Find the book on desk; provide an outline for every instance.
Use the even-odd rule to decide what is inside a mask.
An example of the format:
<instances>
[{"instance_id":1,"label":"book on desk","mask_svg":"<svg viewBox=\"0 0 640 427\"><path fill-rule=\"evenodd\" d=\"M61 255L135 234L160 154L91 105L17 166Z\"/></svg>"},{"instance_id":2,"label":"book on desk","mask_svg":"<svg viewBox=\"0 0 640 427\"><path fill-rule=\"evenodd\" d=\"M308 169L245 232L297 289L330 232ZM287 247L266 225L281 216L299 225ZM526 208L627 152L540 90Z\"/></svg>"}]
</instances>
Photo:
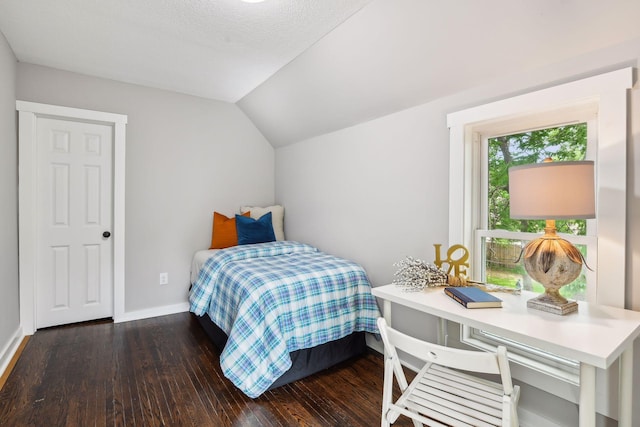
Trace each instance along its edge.
<instances>
[{"instance_id":1,"label":"book on desk","mask_svg":"<svg viewBox=\"0 0 640 427\"><path fill-rule=\"evenodd\" d=\"M502 300L476 287L444 287L444 293L465 307L470 309L473 308L491 308L502 307Z\"/></svg>"}]
</instances>

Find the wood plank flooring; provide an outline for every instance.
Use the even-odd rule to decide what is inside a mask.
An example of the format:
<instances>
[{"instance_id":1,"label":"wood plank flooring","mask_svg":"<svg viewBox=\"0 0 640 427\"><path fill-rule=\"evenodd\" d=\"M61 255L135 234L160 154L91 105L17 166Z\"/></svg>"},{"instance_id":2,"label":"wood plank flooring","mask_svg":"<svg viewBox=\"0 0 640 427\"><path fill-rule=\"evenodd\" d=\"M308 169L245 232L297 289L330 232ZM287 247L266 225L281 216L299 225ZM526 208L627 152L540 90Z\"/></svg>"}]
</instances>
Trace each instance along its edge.
<instances>
[{"instance_id":1,"label":"wood plank flooring","mask_svg":"<svg viewBox=\"0 0 640 427\"><path fill-rule=\"evenodd\" d=\"M250 399L233 386L222 374L219 364L219 352L209 341L194 317L187 313L123 323L99 322L39 330L29 341L0 393L0 426L304 426L380 426L383 367L383 356L372 351L361 357L341 364L321 373L265 393L257 399ZM406 426L412 424L402 416L395 425Z\"/></svg>"}]
</instances>

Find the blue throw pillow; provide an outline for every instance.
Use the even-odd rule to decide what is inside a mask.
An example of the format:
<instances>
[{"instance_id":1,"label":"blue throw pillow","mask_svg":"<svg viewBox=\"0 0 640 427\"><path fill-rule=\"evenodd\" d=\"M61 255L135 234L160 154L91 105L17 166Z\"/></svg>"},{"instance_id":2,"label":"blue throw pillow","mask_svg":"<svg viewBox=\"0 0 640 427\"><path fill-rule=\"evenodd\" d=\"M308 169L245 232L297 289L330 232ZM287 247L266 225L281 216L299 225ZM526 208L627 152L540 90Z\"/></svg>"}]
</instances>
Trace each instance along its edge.
<instances>
[{"instance_id":1,"label":"blue throw pillow","mask_svg":"<svg viewBox=\"0 0 640 427\"><path fill-rule=\"evenodd\" d=\"M271 211L256 220L252 218L239 215L236 215L236 227L238 238L238 245L252 244L257 243L271 242L276 240L273 228Z\"/></svg>"}]
</instances>

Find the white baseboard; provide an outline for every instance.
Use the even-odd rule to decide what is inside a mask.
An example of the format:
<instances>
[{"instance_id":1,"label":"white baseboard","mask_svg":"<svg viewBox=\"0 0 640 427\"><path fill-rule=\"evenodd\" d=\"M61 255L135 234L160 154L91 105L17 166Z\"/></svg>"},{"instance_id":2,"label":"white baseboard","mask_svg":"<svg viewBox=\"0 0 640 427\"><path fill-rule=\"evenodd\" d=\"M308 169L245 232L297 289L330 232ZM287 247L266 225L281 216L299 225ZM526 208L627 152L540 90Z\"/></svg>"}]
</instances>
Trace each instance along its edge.
<instances>
[{"instance_id":1,"label":"white baseboard","mask_svg":"<svg viewBox=\"0 0 640 427\"><path fill-rule=\"evenodd\" d=\"M530 411L520 406L518 408L518 415L519 419L520 427L566 427L559 424Z\"/></svg>"},{"instance_id":2,"label":"white baseboard","mask_svg":"<svg viewBox=\"0 0 640 427\"><path fill-rule=\"evenodd\" d=\"M121 315L114 318L114 323L119 323L150 318L185 312L189 311L189 303L187 302L180 303L166 306L157 307L129 312L126 312Z\"/></svg>"},{"instance_id":3,"label":"white baseboard","mask_svg":"<svg viewBox=\"0 0 640 427\"><path fill-rule=\"evenodd\" d=\"M384 348L382 340L377 340L374 335L373 335L369 333L365 334L366 345L370 348L376 351L381 354L385 353L384 352Z\"/></svg>"},{"instance_id":4,"label":"white baseboard","mask_svg":"<svg viewBox=\"0 0 640 427\"><path fill-rule=\"evenodd\" d=\"M17 330L14 333L11 338L3 348L0 352L0 377L4 374L8 366L19 347L25 337L21 326L18 326Z\"/></svg>"}]
</instances>

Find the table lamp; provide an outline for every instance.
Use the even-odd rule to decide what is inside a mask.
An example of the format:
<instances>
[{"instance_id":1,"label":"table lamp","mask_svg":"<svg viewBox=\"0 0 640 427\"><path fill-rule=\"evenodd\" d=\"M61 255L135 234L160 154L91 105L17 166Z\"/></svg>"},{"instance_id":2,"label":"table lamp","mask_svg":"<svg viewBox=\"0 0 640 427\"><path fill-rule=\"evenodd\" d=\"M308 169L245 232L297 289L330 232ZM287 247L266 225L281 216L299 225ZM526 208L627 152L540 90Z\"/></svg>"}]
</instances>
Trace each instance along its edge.
<instances>
[{"instance_id":1,"label":"table lamp","mask_svg":"<svg viewBox=\"0 0 640 427\"><path fill-rule=\"evenodd\" d=\"M530 277L542 284L545 289L543 294L526 302L528 307L560 315L568 314L578 309L578 304L574 301L569 301L558 293L561 287L574 281L580 274L583 262L583 256L573 244L557 235L555 223L555 219L586 219L595 217L594 161L568 161L554 162L546 158L543 163L516 166L509 169L510 216L515 219L546 219L545 235L529 242L524 249L524 266Z\"/></svg>"}]
</instances>

